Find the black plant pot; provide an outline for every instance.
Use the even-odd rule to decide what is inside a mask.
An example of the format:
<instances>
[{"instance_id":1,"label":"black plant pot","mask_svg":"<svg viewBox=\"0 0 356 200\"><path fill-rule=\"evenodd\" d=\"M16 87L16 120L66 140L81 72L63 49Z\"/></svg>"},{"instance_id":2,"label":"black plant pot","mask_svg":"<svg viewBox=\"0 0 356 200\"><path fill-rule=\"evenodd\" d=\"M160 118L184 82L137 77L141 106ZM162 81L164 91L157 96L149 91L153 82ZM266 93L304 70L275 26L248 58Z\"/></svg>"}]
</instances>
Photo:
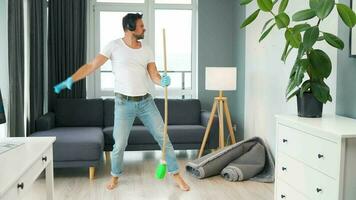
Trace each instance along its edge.
<instances>
[{"instance_id":1,"label":"black plant pot","mask_svg":"<svg viewBox=\"0 0 356 200\"><path fill-rule=\"evenodd\" d=\"M323 104L314 97L311 92L304 92L302 97L301 95L300 97L299 91L296 96L297 96L297 100L298 114L299 117L315 118L319 118L323 116L322 115Z\"/></svg>"}]
</instances>

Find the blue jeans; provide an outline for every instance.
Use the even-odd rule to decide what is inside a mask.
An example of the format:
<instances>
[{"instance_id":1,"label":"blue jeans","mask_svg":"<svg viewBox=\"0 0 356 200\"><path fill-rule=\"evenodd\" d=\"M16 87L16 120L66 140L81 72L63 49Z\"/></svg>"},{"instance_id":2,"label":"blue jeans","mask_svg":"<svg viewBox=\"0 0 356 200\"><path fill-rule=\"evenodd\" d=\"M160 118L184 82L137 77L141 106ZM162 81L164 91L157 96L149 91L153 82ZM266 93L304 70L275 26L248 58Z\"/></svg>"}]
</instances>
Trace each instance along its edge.
<instances>
[{"instance_id":1,"label":"blue jeans","mask_svg":"<svg viewBox=\"0 0 356 200\"><path fill-rule=\"evenodd\" d=\"M115 143L113 149L111 153L111 175L117 177L122 174L123 168L123 157L125 149L127 145L129 136L134 120L137 116L149 130L151 134L158 143L162 149L163 139L164 123L151 95L145 99L138 101L134 101L128 100L116 95L115 98L115 105L113 139L114 137ZM170 174L174 174L178 173L179 169L175 155L173 147L168 137L167 136L166 151L166 155L167 169Z\"/></svg>"}]
</instances>

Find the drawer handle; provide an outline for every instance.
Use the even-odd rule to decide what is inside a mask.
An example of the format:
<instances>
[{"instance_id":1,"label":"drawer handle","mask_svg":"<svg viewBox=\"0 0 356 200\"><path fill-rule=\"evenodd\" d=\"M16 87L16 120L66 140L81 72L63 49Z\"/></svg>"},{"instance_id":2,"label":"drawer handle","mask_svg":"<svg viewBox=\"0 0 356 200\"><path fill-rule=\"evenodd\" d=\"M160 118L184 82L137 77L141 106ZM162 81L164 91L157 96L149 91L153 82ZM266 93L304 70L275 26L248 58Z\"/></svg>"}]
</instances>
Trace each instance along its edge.
<instances>
[{"instance_id":1,"label":"drawer handle","mask_svg":"<svg viewBox=\"0 0 356 200\"><path fill-rule=\"evenodd\" d=\"M283 199L287 198L286 197L286 196L282 194L281 197Z\"/></svg>"},{"instance_id":2,"label":"drawer handle","mask_svg":"<svg viewBox=\"0 0 356 200\"><path fill-rule=\"evenodd\" d=\"M289 141L287 139L283 139L282 141L283 143L287 143Z\"/></svg>"},{"instance_id":3,"label":"drawer handle","mask_svg":"<svg viewBox=\"0 0 356 200\"><path fill-rule=\"evenodd\" d=\"M318 154L318 157L319 159L324 157L324 155L320 154Z\"/></svg>"},{"instance_id":4,"label":"drawer handle","mask_svg":"<svg viewBox=\"0 0 356 200\"><path fill-rule=\"evenodd\" d=\"M43 156L42 159L42 161L46 162L47 160L47 156Z\"/></svg>"},{"instance_id":5,"label":"drawer handle","mask_svg":"<svg viewBox=\"0 0 356 200\"><path fill-rule=\"evenodd\" d=\"M24 187L24 183L22 182L19 184L17 184L17 188L20 189L22 189L23 191Z\"/></svg>"},{"instance_id":6,"label":"drawer handle","mask_svg":"<svg viewBox=\"0 0 356 200\"><path fill-rule=\"evenodd\" d=\"M317 193L321 192L323 190L320 188L316 188Z\"/></svg>"},{"instance_id":7,"label":"drawer handle","mask_svg":"<svg viewBox=\"0 0 356 200\"><path fill-rule=\"evenodd\" d=\"M288 169L286 167L282 167L282 171L286 171Z\"/></svg>"}]
</instances>

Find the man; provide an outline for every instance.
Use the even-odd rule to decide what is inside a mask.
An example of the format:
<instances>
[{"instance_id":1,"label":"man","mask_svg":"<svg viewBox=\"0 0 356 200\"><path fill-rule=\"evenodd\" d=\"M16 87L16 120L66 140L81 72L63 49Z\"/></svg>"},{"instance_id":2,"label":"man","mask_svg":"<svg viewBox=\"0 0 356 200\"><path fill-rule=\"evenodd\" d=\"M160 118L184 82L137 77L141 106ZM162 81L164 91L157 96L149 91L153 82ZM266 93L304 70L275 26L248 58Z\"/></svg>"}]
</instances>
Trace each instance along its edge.
<instances>
[{"instance_id":1,"label":"man","mask_svg":"<svg viewBox=\"0 0 356 200\"><path fill-rule=\"evenodd\" d=\"M124 38L111 41L95 58L92 62L84 65L69 78L54 87L55 92L58 93L65 88L71 89L72 84L84 78L103 65L110 58L112 62L113 71L115 78L115 114L113 136L115 142L111 157L111 179L107 185L107 189L112 190L118 185L119 177L122 173L123 165L123 157L132 125L136 115L143 122L158 143L162 149L164 123L151 95L152 82L163 87L168 87L170 83L170 78L166 73L161 77L157 69L152 51L147 47L142 44L139 40L144 38L145 27L142 19L142 15L129 13L125 16L122 23L125 34ZM171 142L168 140L166 150L166 157L168 173L171 174L174 180L182 190L188 191L190 188L179 174L179 169Z\"/></svg>"}]
</instances>

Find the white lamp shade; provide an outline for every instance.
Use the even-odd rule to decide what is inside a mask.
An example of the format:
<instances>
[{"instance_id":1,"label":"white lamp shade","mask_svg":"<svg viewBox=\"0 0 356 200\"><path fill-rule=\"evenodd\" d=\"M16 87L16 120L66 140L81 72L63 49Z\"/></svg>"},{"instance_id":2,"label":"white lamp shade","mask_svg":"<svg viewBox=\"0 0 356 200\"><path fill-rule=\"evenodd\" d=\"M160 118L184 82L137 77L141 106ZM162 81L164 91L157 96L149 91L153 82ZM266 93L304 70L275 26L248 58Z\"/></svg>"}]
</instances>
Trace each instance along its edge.
<instances>
[{"instance_id":1,"label":"white lamp shade","mask_svg":"<svg viewBox=\"0 0 356 200\"><path fill-rule=\"evenodd\" d=\"M205 89L208 90L216 90L223 91L236 90L236 67L206 67L205 84Z\"/></svg>"}]
</instances>

